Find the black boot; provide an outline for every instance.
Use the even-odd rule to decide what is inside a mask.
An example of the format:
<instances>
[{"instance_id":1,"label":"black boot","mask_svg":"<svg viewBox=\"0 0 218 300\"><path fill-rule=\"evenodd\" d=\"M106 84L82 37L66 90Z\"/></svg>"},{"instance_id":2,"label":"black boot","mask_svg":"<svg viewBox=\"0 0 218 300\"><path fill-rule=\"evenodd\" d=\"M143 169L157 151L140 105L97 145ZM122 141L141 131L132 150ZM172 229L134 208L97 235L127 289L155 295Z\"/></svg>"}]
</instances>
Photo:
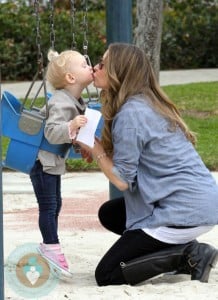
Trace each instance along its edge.
<instances>
[{"instance_id":1,"label":"black boot","mask_svg":"<svg viewBox=\"0 0 218 300\"><path fill-rule=\"evenodd\" d=\"M202 282L208 282L209 276L212 267L213 268L214 268L218 260L218 250L208 244L195 242L196 243L193 243L187 248L185 252L186 264L184 264L184 270L188 271L187 270L187 266L189 268L191 276L191 280L198 280Z\"/></svg>"},{"instance_id":2,"label":"black boot","mask_svg":"<svg viewBox=\"0 0 218 300\"><path fill-rule=\"evenodd\" d=\"M171 272L178 269L180 265L185 265L184 254L187 253L187 248L191 249L195 247L191 244L195 244L195 242L191 242L189 243L170 247L151 254L146 255L136 259L126 262L127 263L121 262L120 264L122 269L123 275L127 283L133 285L163 273Z\"/></svg>"}]
</instances>

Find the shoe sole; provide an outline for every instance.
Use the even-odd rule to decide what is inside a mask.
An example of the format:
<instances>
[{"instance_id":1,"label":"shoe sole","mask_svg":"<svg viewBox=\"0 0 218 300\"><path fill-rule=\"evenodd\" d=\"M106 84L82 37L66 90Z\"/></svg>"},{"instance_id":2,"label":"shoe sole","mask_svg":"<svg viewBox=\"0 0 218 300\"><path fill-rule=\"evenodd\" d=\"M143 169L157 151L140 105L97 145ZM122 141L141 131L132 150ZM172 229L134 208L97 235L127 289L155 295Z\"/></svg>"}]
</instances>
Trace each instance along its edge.
<instances>
[{"instance_id":1,"label":"shoe sole","mask_svg":"<svg viewBox=\"0 0 218 300\"><path fill-rule=\"evenodd\" d=\"M47 261L49 262L49 263L52 267L52 273L56 276L60 278L61 278L61 276L65 277L66 278L72 278L73 276L73 274L72 273L68 271L63 269L59 266L53 261L49 258L44 255L41 251L40 248L37 248L38 253Z\"/></svg>"},{"instance_id":2,"label":"shoe sole","mask_svg":"<svg viewBox=\"0 0 218 300\"><path fill-rule=\"evenodd\" d=\"M207 266L200 279L200 283L201 282L207 283L208 282L210 273L212 268L216 268L215 267L218 261L218 251L216 250L214 250L208 261Z\"/></svg>"}]
</instances>

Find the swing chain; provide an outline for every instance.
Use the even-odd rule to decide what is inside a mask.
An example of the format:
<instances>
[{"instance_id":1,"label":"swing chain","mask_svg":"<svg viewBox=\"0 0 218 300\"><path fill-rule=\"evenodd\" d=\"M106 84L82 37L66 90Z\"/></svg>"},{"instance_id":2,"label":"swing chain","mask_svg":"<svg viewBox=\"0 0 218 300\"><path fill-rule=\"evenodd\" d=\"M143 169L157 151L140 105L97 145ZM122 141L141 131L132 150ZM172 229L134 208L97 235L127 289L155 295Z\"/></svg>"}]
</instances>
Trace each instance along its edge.
<instances>
[{"instance_id":1,"label":"swing chain","mask_svg":"<svg viewBox=\"0 0 218 300\"><path fill-rule=\"evenodd\" d=\"M77 48L77 44L75 36L75 29L76 31L75 22L76 10L75 6L75 2L74 0L70 0L70 8L71 24L72 39L71 48L72 50L76 50Z\"/></svg>"},{"instance_id":2,"label":"swing chain","mask_svg":"<svg viewBox=\"0 0 218 300\"><path fill-rule=\"evenodd\" d=\"M88 27L88 21L87 17L88 13L88 9L87 0L84 0L83 3L83 30L84 28L83 35L83 49L85 57L87 57L88 49L88 41L87 37Z\"/></svg>"},{"instance_id":3,"label":"swing chain","mask_svg":"<svg viewBox=\"0 0 218 300\"><path fill-rule=\"evenodd\" d=\"M36 39L37 55L38 73L41 74L43 74L43 55L41 49L41 42L40 25L39 7L39 0L35 0L34 3L34 8L36 20Z\"/></svg>"},{"instance_id":4,"label":"swing chain","mask_svg":"<svg viewBox=\"0 0 218 300\"><path fill-rule=\"evenodd\" d=\"M30 108L30 114L32 110L38 111L39 110L34 108L34 104L37 98L42 87L44 88L44 97L46 111L45 113L45 117L47 120L48 116L48 105L47 100L48 100L46 83L44 66L43 65L43 55L41 49L41 41L40 26L39 5L39 0L34 0L34 11L36 19L36 37L37 55L37 59L38 69L28 90L20 108L20 112L24 114L23 118L24 120L24 125L19 124L21 125L19 126L23 127L23 131L25 131L26 122L25 120L25 105L28 99L30 93L35 83L38 78L39 73L40 74L42 78L42 82L35 95L30 104L29 110ZM20 119L21 121L22 124L22 115ZM26 111L27 115L29 111Z\"/></svg>"},{"instance_id":5,"label":"swing chain","mask_svg":"<svg viewBox=\"0 0 218 300\"><path fill-rule=\"evenodd\" d=\"M55 41L55 37L54 22L54 0L50 0L50 41L51 49L55 50L54 49Z\"/></svg>"},{"instance_id":6,"label":"swing chain","mask_svg":"<svg viewBox=\"0 0 218 300\"><path fill-rule=\"evenodd\" d=\"M88 54L88 37L87 39L88 31L88 4L87 0L83 0L83 54L86 60L88 65L91 66L92 66L92 64ZM93 98L89 89L87 85L86 90L88 97L89 100L88 100L87 104L91 102L98 102L99 96L98 90L96 87L96 97L95 99Z\"/></svg>"}]
</instances>

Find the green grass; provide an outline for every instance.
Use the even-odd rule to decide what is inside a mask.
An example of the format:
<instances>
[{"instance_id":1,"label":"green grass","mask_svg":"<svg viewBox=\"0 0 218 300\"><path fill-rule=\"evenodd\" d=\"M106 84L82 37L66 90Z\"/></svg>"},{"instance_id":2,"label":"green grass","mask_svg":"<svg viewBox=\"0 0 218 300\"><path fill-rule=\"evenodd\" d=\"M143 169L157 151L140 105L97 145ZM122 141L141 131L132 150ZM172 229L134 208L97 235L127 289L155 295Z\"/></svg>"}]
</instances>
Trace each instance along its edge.
<instances>
[{"instance_id":1,"label":"green grass","mask_svg":"<svg viewBox=\"0 0 218 300\"><path fill-rule=\"evenodd\" d=\"M188 125L190 129L197 134L197 143L196 148L199 154L202 158L207 167L211 170L218 170L218 101L218 82L210 82L206 83L195 83L191 84L181 85L168 86L164 87L164 91L168 94L171 99L177 106L181 112L184 119Z\"/></svg>"},{"instance_id":2,"label":"green grass","mask_svg":"<svg viewBox=\"0 0 218 300\"><path fill-rule=\"evenodd\" d=\"M181 112L183 117L190 129L197 134L197 142L196 149L206 165L209 169L218 171L218 98L218 82L210 82L208 83L198 83L179 85L165 86L163 89L177 106ZM98 168L95 162L89 164L80 159L68 159L66 163L68 171L72 171L81 170L79 171L97 170ZM2 154L4 159L7 149L8 139L4 137L2 139ZM40 98L39 103L43 100Z\"/></svg>"},{"instance_id":3,"label":"green grass","mask_svg":"<svg viewBox=\"0 0 218 300\"><path fill-rule=\"evenodd\" d=\"M195 83L183 85L177 85L167 86L163 88L166 93L182 112L187 110L189 111L202 112L209 112L213 114L218 114L218 82L209 82L207 83Z\"/></svg>"},{"instance_id":4,"label":"green grass","mask_svg":"<svg viewBox=\"0 0 218 300\"><path fill-rule=\"evenodd\" d=\"M217 131L218 127L218 116L213 116L205 118L199 119L200 118L186 116L184 118L186 122L192 130L193 131L197 134L197 143L196 148L199 154L208 168L213 171L218 170L218 135Z\"/></svg>"}]
</instances>

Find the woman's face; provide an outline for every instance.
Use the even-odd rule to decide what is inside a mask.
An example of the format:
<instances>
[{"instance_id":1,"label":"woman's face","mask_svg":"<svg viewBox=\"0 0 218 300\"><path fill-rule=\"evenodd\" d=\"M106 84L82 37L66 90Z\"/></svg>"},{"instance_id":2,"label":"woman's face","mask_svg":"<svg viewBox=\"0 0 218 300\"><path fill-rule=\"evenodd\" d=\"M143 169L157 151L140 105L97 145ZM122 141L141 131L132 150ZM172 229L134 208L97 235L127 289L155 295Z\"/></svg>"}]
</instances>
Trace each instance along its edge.
<instances>
[{"instance_id":1,"label":"woman's face","mask_svg":"<svg viewBox=\"0 0 218 300\"><path fill-rule=\"evenodd\" d=\"M94 66L94 75L93 73L94 81L94 85L96 88L100 88L106 90L109 88L108 82L108 78L106 72L104 64L104 61L106 57L108 54L108 50L104 53L103 57L99 63Z\"/></svg>"}]
</instances>

